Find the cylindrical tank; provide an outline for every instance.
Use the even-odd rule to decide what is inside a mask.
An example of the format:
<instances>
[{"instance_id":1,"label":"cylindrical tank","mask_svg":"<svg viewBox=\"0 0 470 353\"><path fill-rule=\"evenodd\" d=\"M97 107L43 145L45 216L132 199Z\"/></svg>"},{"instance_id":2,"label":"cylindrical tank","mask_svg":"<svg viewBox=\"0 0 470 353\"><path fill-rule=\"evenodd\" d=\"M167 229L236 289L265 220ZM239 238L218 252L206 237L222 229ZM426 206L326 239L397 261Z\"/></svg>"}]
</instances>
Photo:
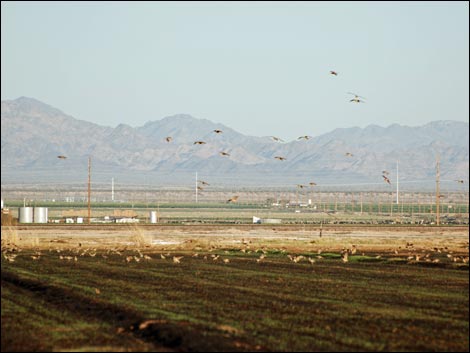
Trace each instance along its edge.
<instances>
[{"instance_id":1,"label":"cylindrical tank","mask_svg":"<svg viewBox=\"0 0 470 353\"><path fill-rule=\"evenodd\" d=\"M48 221L48 208L44 207L34 207L34 223L47 223Z\"/></svg>"},{"instance_id":2,"label":"cylindrical tank","mask_svg":"<svg viewBox=\"0 0 470 353\"><path fill-rule=\"evenodd\" d=\"M19 210L19 223L32 223L33 221L33 207L20 207Z\"/></svg>"},{"instance_id":3,"label":"cylindrical tank","mask_svg":"<svg viewBox=\"0 0 470 353\"><path fill-rule=\"evenodd\" d=\"M157 223L158 221L157 215L157 211L150 211L150 223Z\"/></svg>"}]
</instances>

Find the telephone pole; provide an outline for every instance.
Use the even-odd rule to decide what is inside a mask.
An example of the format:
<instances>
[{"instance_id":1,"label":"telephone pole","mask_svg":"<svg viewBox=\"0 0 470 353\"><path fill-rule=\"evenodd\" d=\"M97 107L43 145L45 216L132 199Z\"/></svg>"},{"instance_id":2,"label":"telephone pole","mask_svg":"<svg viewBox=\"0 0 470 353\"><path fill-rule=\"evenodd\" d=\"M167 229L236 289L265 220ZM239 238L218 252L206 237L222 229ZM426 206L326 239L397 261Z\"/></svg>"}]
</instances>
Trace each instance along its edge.
<instances>
[{"instance_id":1,"label":"telephone pole","mask_svg":"<svg viewBox=\"0 0 470 353\"><path fill-rule=\"evenodd\" d=\"M89 157L88 162L88 224L91 224L91 157Z\"/></svg>"},{"instance_id":2,"label":"telephone pole","mask_svg":"<svg viewBox=\"0 0 470 353\"><path fill-rule=\"evenodd\" d=\"M436 161L436 224L439 225L440 225L440 167L439 163L440 163L439 159L439 155L438 154Z\"/></svg>"},{"instance_id":3,"label":"telephone pole","mask_svg":"<svg viewBox=\"0 0 470 353\"><path fill-rule=\"evenodd\" d=\"M399 182L398 165L398 161L397 159L396 168L396 203L398 206L399 202Z\"/></svg>"}]
</instances>

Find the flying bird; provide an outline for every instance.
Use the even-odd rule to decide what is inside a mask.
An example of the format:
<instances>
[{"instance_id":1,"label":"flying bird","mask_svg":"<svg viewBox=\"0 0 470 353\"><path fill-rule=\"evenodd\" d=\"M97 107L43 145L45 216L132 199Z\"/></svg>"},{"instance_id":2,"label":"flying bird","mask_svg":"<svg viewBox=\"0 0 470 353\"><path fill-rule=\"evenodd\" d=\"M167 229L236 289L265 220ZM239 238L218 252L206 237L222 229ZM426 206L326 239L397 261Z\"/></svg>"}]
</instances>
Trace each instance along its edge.
<instances>
[{"instance_id":1,"label":"flying bird","mask_svg":"<svg viewBox=\"0 0 470 353\"><path fill-rule=\"evenodd\" d=\"M347 92L347 93L355 96L355 98L360 98L367 99L365 97L358 95L355 93L351 92Z\"/></svg>"},{"instance_id":2,"label":"flying bird","mask_svg":"<svg viewBox=\"0 0 470 353\"><path fill-rule=\"evenodd\" d=\"M461 183L463 184L464 182L465 181L461 179L459 180L455 180L456 182Z\"/></svg>"},{"instance_id":3,"label":"flying bird","mask_svg":"<svg viewBox=\"0 0 470 353\"><path fill-rule=\"evenodd\" d=\"M237 202L239 196L234 196L226 201L229 203L234 202Z\"/></svg>"},{"instance_id":4,"label":"flying bird","mask_svg":"<svg viewBox=\"0 0 470 353\"><path fill-rule=\"evenodd\" d=\"M281 161L286 160L286 158L281 156L276 156L273 158L280 160Z\"/></svg>"},{"instance_id":5,"label":"flying bird","mask_svg":"<svg viewBox=\"0 0 470 353\"><path fill-rule=\"evenodd\" d=\"M272 139L277 142L284 142L284 140L282 140L282 139L275 136L271 136Z\"/></svg>"},{"instance_id":6,"label":"flying bird","mask_svg":"<svg viewBox=\"0 0 470 353\"><path fill-rule=\"evenodd\" d=\"M360 103L364 103L366 102L358 98L354 98L349 101L350 102Z\"/></svg>"},{"instance_id":7,"label":"flying bird","mask_svg":"<svg viewBox=\"0 0 470 353\"><path fill-rule=\"evenodd\" d=\"M202 141L195 141L194 144L198 144L203 145L201 144L206 144L206 142Z\"/></svg>"},{"instance_id":8,"label":"flying bird","mask_svg":"<svg viewBox=\"0 0 470 353\"><path fill-rule=\"evenodd\" d=\"M222 156L230 156L230 154L222 151L223 152L218 153Z\"/></svg>"},{"instance_id":9,"label":"flying bird","mask_svg":"<svg viewBox=\"0 0 470 353\"><path fill-rule=\"evenodd\" d=\"M350 100L350 102L361 103L366 103L362 100L358 98L361 98L365 99L367 98L363 97L351 92L346 92L349 94L351 94L355 96L354 98Z\"/></svg>"},{"instance_id":10,"label":"flying bird","mask_svg":"<svg viewBox=\"0 0 470 353\"><path fill-rule=\"evenodd\" d=\"M168 142L168 143L172 141L172 137L170 136L169 136L165 138L166 142Z\"/></svg>"},{"instance_id":11,"label":"flying bird","mask_svg":"<svg viewBox=\"0 0 470 353\"><path fill-rule=\"evenodd\" d=\"M389 172L385 170L384 170L381 172L385 175L389 175Z\"/></svg>"},{"instance_id":12,"label":"flying bird","mask_svg":"<svg viewBox=\"0 0 470 353\"><path fill-rule=\"evenodd\" d=\"M67 157L63 155L58 155L60 156L56 156L58 157L56 158L63 159L65 160Z\"/></svg>"},{"instance_id":13,"label":"flying bird","mask_svg":"<svg viewBox=\"0 0 470 353\"><path fill-rule=\"evenodd\" d=\"M203 185L210 185L210 184L204 181L200 180L198 181Z\"/></svg>"},{"instance_id":14,"label":"flying bird","mask_svg":"<svg viewBox=\"0 0 470 353\"><path fill-rule=\"evenodd\" d=\"M313 186L318 185L314 182L310 182L309 185L311 186Z\"/></svg>"},{"instance_id":15,"label":"flying bird","mask_svg":"<svg viewBox=\"0 0 470 353\"><path fill-rule=\"evenodd\" d=\"M391 183L389 179L389 178L384 175L382 176L384 179L384 181L391 185Z\"/></svg>"},{"instance_id":16,"label":"flying bird","mask_svg":"<svg viewBox=\"0 0 470 353\"><path fill-rule=\"evenodd\" d=\"M347 152L346 151L345 156L352 157L353 157L353 154L349 152Z\"/></svg>"},{"instance_id":17,"label":"flying bird","mask_svg":"<svg viewBox=\"0 0 470 353\"><path fill-rule=\"evenodd\" d=\"M203 189L204 191L204 188L200 186L197 186L197 189L202 191Z\"/></svg>"},{"instance_id":18,"label":"flying bird","mask_svg":"<svg viewBox=\"0 0 470 353\"><path fill-rule=\"evenodd\" d=\"M213 132L215 132L217 134L223 133L223 131L218 129L214 129Z\"/></svg>"},{"instance_id":19,"label":"flying bird","mask_svg":"<svg viewBox=\"0 0 470 353\"><path fill-rule=\"evenodd\" d=\"M333 71L330 71L330 74L333 75L337 76L338 75L337 72Z\"/></svg>"},{"instance_id":20,"label":"flying bird","mask_svg":"<svg viewBox=\"0 0 470 353\"><path fill-rule=\"evenodd\" d=\"M296 139L300 140L303 139L308 140L312 137L311 136L305 135L306 136L301 136Z\"/></svg>"}]
</instances>

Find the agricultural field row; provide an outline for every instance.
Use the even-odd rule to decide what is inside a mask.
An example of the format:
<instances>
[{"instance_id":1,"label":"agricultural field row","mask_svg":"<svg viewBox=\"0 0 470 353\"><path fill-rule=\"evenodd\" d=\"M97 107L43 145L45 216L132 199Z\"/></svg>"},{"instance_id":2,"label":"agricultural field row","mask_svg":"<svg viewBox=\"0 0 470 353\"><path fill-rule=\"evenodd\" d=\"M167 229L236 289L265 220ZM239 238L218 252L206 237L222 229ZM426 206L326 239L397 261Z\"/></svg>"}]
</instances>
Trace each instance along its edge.
<instances>
[{"instance_id":1,"label":"agricultural field row","mask_svg":"<svg viewBox=\"0 0 470 353\"><path fill-rule=\"evenodd\" d=\"M299 229L238 229L231 227L208 228L200 227L153 229L134 226L127 229L54 229L27 227L2 227L2 351L331 351L469 351L469 319L468 230L446 229L424 233L399 230L392 232L332 230L321 237Z\"/></svg>"}]
</instances>

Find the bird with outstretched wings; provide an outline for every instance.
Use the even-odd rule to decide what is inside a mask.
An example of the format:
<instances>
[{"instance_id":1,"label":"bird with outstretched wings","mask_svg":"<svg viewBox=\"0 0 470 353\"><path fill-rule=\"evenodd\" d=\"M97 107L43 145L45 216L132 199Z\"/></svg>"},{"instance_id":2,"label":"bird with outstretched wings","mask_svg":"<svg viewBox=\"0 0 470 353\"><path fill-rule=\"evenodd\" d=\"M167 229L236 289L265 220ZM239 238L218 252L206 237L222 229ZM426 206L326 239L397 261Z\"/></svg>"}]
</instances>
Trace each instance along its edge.
<instances>
[{"instance_id":1,"label":"bird with outstretched wings","mask_svg":"<svg viewBox=\"0 0 470 353\"><path fill-rule=\"evenodd\" d=\"M353 96L355 97L348 102L361 103L365 103L365 101L360 99L360 98L365 99L366 99L366 98L356 94L352 92L346 92L349 94L355 95Z\"/></svg>"},{"instance_id":2,"label":"bird with outstretched wings","mask_svg":"<svg viewBox=\"0 0 470 353\"><path fill-rule=\"evenodd\" d=\"M390 179L384 175L381 176L384 178L384 181L391 185Z\"/></svg>"},{"instance_id":3,"label":"bird with outstretched wings","mask_svg":"<svg viewBox=\"0 0 470 353\"><path fill-rule=\"evenodd\" d=\"M226 201L229 203L236 202L237 202L239 197L240 196L234 196Z\"/></svg>"},{"instance_id":4,"label":"bird with outstretched wings","mask_svg":"<svg viewBox=\"0 0 470 353\"><path fill-rule=\"evenodd\" d=\"M272 139L277 142L283 142L285 141L280 138L275 136L271 136Z\"/></svg>"}]
</instances>

